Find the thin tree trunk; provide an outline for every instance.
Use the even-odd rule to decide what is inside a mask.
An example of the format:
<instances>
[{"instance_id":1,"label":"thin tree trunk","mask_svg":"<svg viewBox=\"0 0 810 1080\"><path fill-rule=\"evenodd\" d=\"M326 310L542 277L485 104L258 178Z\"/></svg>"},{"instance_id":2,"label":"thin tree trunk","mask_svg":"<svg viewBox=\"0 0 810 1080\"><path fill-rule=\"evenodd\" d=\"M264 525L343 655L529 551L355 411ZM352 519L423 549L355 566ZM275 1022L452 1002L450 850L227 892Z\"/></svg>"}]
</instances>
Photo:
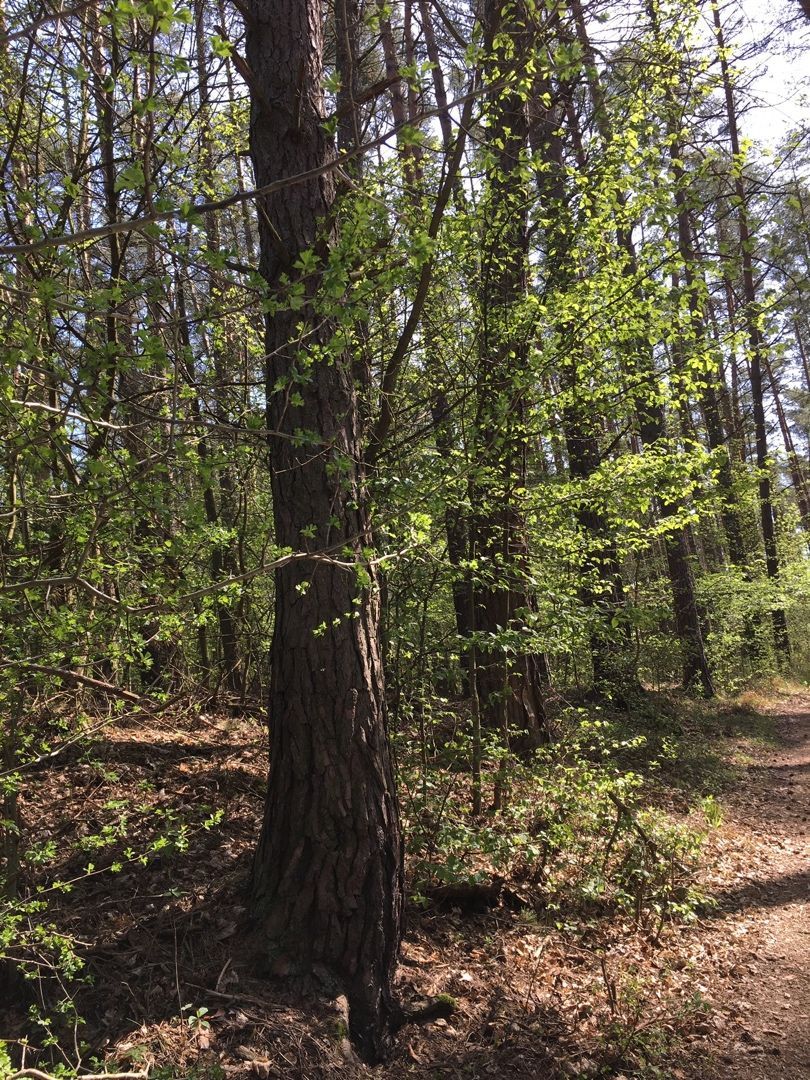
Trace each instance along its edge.
<instances>
[{"instance_id":1,"label":"thin tree trunk","mask_svg":"<svg viewBox=\"0 0 810 1080\"><path fill-rule=\"evenodd\" d=\"M564 316L557 325L558 349L565 362L560 365L561 423L568 460L569 476L583 492L576 509L583 550L583 571L580 592L581 602L589 614L589 639L595 694L620 706L627 706L642 690L635 671L630 625L622 618L626 608L624 581L611 527L588 488L602 462L600 443L603 418L594 412L593 401L584 377L591 366L578 324ZM559 133L561 121L556 109L545 104L551 95L551 85L542 75L535 80L531 134L532 147L548 167L537 178L548 217L547 233L546 292L562 296L576 279L571 256L577 225L570 212L566 189L562 139ZM587 71L596 114L604 139L609 131L603 109L600 84L595 72ZM579 133L575 115L566 112L566 118L576 126L571 140L579 146ZM586 37L584 55L590 48Z\"/></svg>"},{"instance_id":2,"label":"thin tree trunk","mask_svg":"<svg viewBox=\"0 0 810 1080\"><path fill-rule=\"evenodd\" d=\"M457 634L462 644L468 643L471 630L469 598L470 594L469 573L461 569L468 557L468 520L458 507L447 504L444 511L444 518L448 559L453 575L451 587ZM441 458L452 461L455 448L450 425L450 409L445 393L440 390L435 395L431 408L436 446ZM470 689L469 678L472 656L468 652L463 672L464 684L462 691L465 697Z\"/></svg>"},{"instance_id":3,"label":"thin tree trunk","mask_svg":"<svg viewBox=\"0 0 810 1080\"><path fill-rule=\"evenodd\" d=\"M202 0L194 0L195 39L198 85L201 172L207 183L214 183L215 166L211 125L211 108L206 56L205 6ZM218 602L216 606L220 652L220 681L231 694L241 695L244 687L239 638L239 608L233 609L229 602ZM220 525L229 530L234 530L236 518L234 510L235 484L231 467L226 464L218 466L216 474L219 497L218 505L213 488L207 483L204 489L204 503L207 522L213 526ZM209 342L209 351L213 359L215 381L213 395L215 418L223 429L227 426L228 416L224 401L228 375L220 341ZM211 552L211 574L214 582L237 575L233 540L215 543ZM217 253L220 247L220 229L217 214L208 212L203 222L207 246L212 253ZM217 272L212 267L207 273L208 300L213 309L222 294L222 287ZM207 445L203 440L200 445L207 451ZM198 403L195 386L194 403Z\"/></svg>"},{"instance_id":4,"label":"thin tree trunk","mask_svg":"<svg viewBox=\"0 0 810 1080\"><path fill-rule=\"evenodd\" d=\"M780 390L769 360L766 358L766 370L787 458L789 472L795 495L801 523L804 532L810 535L810 495L803 466L796 451L787 416L782 402Z\"/></svg>"},{"instance_id":5,"label":"thin tree trunk","mask_svg":"<svg viewBox=\"0 0 810 1080\"><path fill-rule=\"evenodd\" d=\"M810 393L810 360L807 353L799 327L798 322L794 319L793 327L802 365L802 368L805 380L805 389Z\"/></svg>"},{"instance_id":6,"label":"thin tree trunk","mask_svg":"<svg viewBox=\"0 0 810 1080\"><path fill-rule=\"evenodd\" d=\"M475 662L475 648L470 642L473 615L471 607L472 587L468 571L461 569L468 557L469 533L469 518L459 507L446 504L444 514L448 559L453 574L451 587L457 634L463 648L469 643L468 651L462 654L462 696L471 695L473 699L474 733L473 769L475 786L476 763L480 774L480 714L477 697L477 686L473 686ZM449 155L452 149L453 132L444 77L429 4L424 0L419 0L419 16L431 73L444 151ZM451 461L455 449L450 406L444 389L439 387L434 394L431 409L436 446L443 460ZM425 340L429 369L436 374L440 369L439 341L433 321L426 319ZM455 191L456 202L464 198L460 184ZM478 806L480 810L480 775L477 782Z\"/></svg>"},{"instance_id":7,"label":"thin tree trunk","mask_svg":"<svg viewBox=\"0 0 810 1080\"><path fill-rule=\"evenodd\" d=\"M762 371L767 362L766 346L760 324L761 314L757 299L752 257L752 238L749 224L747 194L741 168L741 152L732 82L718 3L713 3L712 10L724 91L730 143L733 157L734 188L738 227L744 303L743 316L748 338L757 471L759 475L758 485L760 520L765 552L766 573L774 585L779 579L779 561L772 497L762 379ZM784 609L777 607L772 610L773 636L777 657L783 660L790 659L790 645Z\"/></svg>"}]
</instances>

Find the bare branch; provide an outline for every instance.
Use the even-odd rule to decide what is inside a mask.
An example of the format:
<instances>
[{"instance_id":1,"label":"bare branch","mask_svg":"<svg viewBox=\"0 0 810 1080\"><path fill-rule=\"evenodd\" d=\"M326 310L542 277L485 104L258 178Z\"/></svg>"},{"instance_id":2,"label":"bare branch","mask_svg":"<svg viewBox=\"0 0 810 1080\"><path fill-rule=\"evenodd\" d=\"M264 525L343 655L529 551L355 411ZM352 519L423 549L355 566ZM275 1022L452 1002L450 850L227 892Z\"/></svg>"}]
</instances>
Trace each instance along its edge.
<instances>
[{"instance_id":1,"label":"bare branch","mask_svg":"<svg viewBox=\"0 0 810 1080\"><path fill-rule=\"evenodd\" d=\"M315 179L335 169L396 137L399 127L394 126L378 137L362 145L337 155L334 159L314 168L253 189L237 192L222 199L201 201L140 217L106 224L66 235L45 237L26 244L0 246L0 256L29 255L39 251L93 242L117 234L143 231L154 225L208 214L227 209L246 201L266 196ZM453 108L475 100L482 94L480 87L454 100L448 107ZM435 108L422 111L418 117L409 119L407 127L438 115L441 110Z\"/></svg>"}]
</instances>

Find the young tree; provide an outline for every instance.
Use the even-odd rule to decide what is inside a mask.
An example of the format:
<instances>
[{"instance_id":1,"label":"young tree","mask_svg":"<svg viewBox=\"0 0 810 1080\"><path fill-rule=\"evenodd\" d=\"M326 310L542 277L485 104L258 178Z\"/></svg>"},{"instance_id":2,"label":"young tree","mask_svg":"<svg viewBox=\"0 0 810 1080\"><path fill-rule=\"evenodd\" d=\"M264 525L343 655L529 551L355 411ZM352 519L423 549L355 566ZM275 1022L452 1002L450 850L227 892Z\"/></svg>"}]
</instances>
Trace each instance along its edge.
<instances>
[{"instance_id":1,"label":"young tree","mask_svg":"<svg viewBox=\"0 0 810 1080\"><path fill-rule=\"evenodd\" d=\"M676 526L665 533L663 542L671 588L674 623L682 654L682 679L684 687L698 689L709 697L714 690L695 593L695 587L684 526ZM647 453L666 455L668 432L665 400L661 392L661 377L655 366L654 339L642 329L623 349L623 364L635 407L640 443ZM594 123L604 153L608 152L615 138L614 126L580 0L569 0L575 36L582 52ZM632 227L620 218L616 228L616 246L622 269L640 311L644 310L648 284L640 267ZM684 509L681 500L663 500L659 496L656 500L658 515L662 520L677 519ZM655 6L650 5L655 53L653 68L664 61L658 16ZM629 190L621 190L618 195L622 209L627 205ZM666 111L672 108L669 92L664 90ZM681 190L677 185L674 194L677 208Z\"/></svg>"}]
</instances>

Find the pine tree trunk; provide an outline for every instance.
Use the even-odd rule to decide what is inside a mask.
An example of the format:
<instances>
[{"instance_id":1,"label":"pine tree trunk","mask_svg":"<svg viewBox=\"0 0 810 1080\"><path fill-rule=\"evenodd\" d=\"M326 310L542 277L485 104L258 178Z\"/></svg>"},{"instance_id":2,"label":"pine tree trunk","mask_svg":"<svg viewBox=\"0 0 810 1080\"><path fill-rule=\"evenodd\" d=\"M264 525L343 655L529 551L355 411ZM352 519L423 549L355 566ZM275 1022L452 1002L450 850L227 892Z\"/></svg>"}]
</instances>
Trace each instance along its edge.
<instances>
[{"instance_id":1,"label":"pine tree trunk","mask_svg":"<svg viewBox=\"0 0 810 1080\"><path fill-rule=\"evenodd\" d=\"M768 578L775 583L779 576L779 568L774 511L772 502L762 378L763 367L767 364L766 346L760 324L760 311L757 298L752 259L752 239L748 214L747 194L741 169L740 144L732 83L718 3L712 7L725 99L730 143L733 157L734 189L738 227L744 301L743 316L749 343L750 376L755 438L756 462L759 478L758 486L760 519ZM773 639L777 657L783 660L790 659L790 645L785 614L780 607L772 609Z\"/></svg>"},{"instance_id":2,"label":"pine tree trunk","mask_svg":"<svg viewBox=\"0 0 810 1080\"><path fill-rule=\"evenodd\" d=\"M810 495L803 466L797 454L787 415L784 408L778 383L770 363L766 357L766 370L786 454L789 471L803 531L810 537Z\"/></svg>"},{"instance_id":3,"label":"pine tree trunk","mask_svg":"<svg viewBox=\"0 0 810 1080\"><path fill-rule=\"evenodd\" d=\"M322 976L348 996L351 1034L366 1061L380 1061L387 1049L394 1006L393 979L399 946L403 889L399 819L386 731L376 572L362 561L370 536L351 358L333 344L333 320L316 307L317 274L306 276L307 304L294 312L282 304L266 321L268 417L276 543L294 550L334 551L342 561L356 560L357 571L324 558L290 563L275 571L276 609L271 658L270 736L271 758L264 824L253 868L250 907L262 934L271 972L311 981ZM261 270L273 295L285 273L296 279L295 261L305 250L314 250L322 267L335 237L330 215L335 199L335 180L328 168L335 149L323 129L321 7L318 0L252 0L246 27L246 58L252 72L251 152L258 186L313 169L325 172L260 199Z\"/></svg>"}]
</instances>

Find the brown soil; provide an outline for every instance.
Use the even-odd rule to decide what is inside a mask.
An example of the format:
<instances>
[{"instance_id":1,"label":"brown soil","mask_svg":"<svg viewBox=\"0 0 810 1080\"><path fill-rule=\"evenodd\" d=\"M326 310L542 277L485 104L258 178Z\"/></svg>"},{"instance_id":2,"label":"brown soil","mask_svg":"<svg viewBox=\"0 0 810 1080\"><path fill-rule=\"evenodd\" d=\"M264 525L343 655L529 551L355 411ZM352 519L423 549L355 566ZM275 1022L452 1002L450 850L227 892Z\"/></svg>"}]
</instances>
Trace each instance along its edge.
<instances>
[{"instance_id":1,"label":"brown soil","mask_svg":"<svg viewBox=\"0 0 810 1080\"><path fill-rule=\"evenodd\" d=\"M760 747L747 766L745 783L725 799L728 821L722 830L721 849L715 887L719 887L719 924L709 935L731 944L730 963L721 964L712 990L716 1003L713 1022L715 1034L707 1041L715 1072L708 1074L704 1064L686 1074L695 1078L709 1075L728 1080L807 1080L810 1073L810 802L810 696L792 696L768 707L775 721L775 744L772 748Z\"/></svg>"},{"instance_id":2,"label":"brown soil","mask_svg":"<svg viewBox=\"0 0 810 1080\"><path fill-rule=\"evenodd\" d=\"M455 1016L401 1031L390 1066L372 1071L352 1060L340 1007L291 1001L254 976L240 936L241 896L261 813L265 774L264 734L256 721L192 713L119 722L101 731L90 753L76 747L29 774L20 802L26 844L52 842L57 854L24 871L28 887L75 878L74 891L57 895L50 915L59 929L76 937L92 983L70 988L84 1022L75 1035L90 1044L82 1068L96 1056L112 1067L144 1069L163 1080L247 1080L251 1077L469 1078L703 1080L807 1080L810 1072L810 922L807 918L810 791L810 695L790 695L763 705L775 723L772 736L753 740L732 722L720 743L740 782L721 800L726 815L704 854L705 884L720 904L696 923L668 925L660 937L616 914L584 918L581 912L529 915L505 904L491 910L411 909L400 974L400 993L413 1007L438 994L452 994L458 1006ZM39 978L17 986L0 1003L0 1032L20 1064L24 1036L35 1049L43 1039L27 1015L33 1000L46 1014L63 993L45 965ZM127 847L178 826L180 818L187 823L181 851L160 852L144 866L127 859ZM121 828L121 840L102 850L78 852L77 845L115 823L126 806L140 807ZM677 817L687 814L695 798L674 796L670 808ZM25 1049L24 1063L48 1068L48 1054ZM211 807L224 812L221 824L205 828ZM75 1044L69 1023L58 1034L69 1050ZM123 863L116 873L103 872L115 859Z\"/></svg>"}]
</instances>

